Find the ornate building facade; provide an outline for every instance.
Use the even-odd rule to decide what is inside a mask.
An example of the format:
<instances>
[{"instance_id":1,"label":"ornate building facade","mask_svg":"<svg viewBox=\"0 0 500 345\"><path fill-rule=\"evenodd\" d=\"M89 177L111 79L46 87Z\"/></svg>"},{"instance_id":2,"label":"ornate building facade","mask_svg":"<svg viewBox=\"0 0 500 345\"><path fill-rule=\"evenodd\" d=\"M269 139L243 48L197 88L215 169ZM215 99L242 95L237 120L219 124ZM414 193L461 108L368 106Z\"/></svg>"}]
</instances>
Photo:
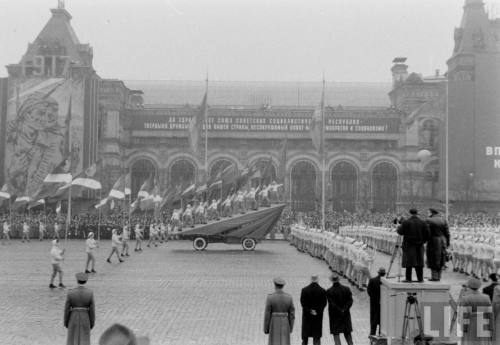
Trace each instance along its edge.
<instances>
[{"instance_id":1,"label":"ornate building facade","mask_svg":"<svg viewBox=\"0 0 500 345\"><path fill-rule=\"evenodd\" d=\"M321 199L322 176L325 176L327 208L338 211L373 210L395 212L411 206L426 206L444 201L439 183L442 179L443 136L447 99L447 78L439 73L429 77L409 72L404 58L395 59L391 69L393 84L388 89L387 106L352 106L325 104L325 164L312 143L309 127L314 113L319 108L321 95L318 91L317 106L302 106L294 103L251 105L210 105L210 84L208 90L208 150L205 155L204 135L196 154L188 145L188 127L190 119L200 111L200 105L145 104L143 91L130 89L124 81L99 78L92 67L92 50L88 45L80 44L70 25L71 15L63 8L52 10L52 18L18 64L8 66L9 77L0 81L1 140L0 144L1 182L14 186L18 193L30 193L27 181L37 182L31 175L18 177L12 163L22 160L18 156L26 153L23 145L40 156L40 162L48 161L46 169L53 167L58 157L80 148L78 157L74 158L73 169L76 173L97 160L105 173L101 177L105 193L122 173L131 172L133 197L147 177L156 176L163 187L191 184L212 175L230 163L241 169L256 164L263 167L272 161L271 178L283 183L285 197L294 209L314 210ZM52 125L45 128L19 125L29 112L22 113L23 105L34 91L39 99L32 104L39 105L52 97ZM49 145L34 138L34 127L38 138L57 129L62 139ZM8 131L15 123L19 131L28 128L27 141L16 140ZM450 76L457 70L452 62L458 53L450 61ZM69 118L71 122L71 130L64 129ZM467 0L465 13L473 1ZM47 147L59 148L52 153Z\"/></svg>"}]
</instances>

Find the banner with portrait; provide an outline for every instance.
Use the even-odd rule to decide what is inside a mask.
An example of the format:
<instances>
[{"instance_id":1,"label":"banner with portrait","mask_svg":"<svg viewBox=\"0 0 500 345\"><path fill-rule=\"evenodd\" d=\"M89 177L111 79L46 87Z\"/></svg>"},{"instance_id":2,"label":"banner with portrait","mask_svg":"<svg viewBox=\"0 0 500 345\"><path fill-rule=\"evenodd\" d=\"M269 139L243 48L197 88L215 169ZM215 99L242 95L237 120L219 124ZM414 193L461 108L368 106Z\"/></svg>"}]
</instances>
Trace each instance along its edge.
<instances>
[{"instance_id":1,"label":"banner with portrait","mask_svg":"<svg viewBox=\"0 0 500 345\"><path fill-rule=\"evenodd\" d=\"M69 170L74 173L82 170L84 118L84 80L54 78L10 79L6 121L5 176L6 182L18 196L27 196L34 197L41 186L44 179L49 173L65 159L69 159Z\"/></svg>"}]
</instances>

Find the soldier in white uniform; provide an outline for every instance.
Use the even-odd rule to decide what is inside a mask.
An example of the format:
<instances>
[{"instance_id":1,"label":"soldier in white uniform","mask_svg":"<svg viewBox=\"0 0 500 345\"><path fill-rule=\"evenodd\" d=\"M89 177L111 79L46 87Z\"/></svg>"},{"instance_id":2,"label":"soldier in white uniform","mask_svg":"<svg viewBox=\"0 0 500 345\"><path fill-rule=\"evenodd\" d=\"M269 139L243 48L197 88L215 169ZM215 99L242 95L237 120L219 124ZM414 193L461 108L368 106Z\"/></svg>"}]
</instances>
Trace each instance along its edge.
<instances>
[{"instance_id":1,"label":"soldier in white uniform","mask_svg":"<svg viewBox=\"0 0 500 345\"><path fill-rule=\"evenodd\" d=\"M30 226L27 220L23 222L22 239L23 244L25 240L28 242L30 242L29 234L30 230Z\"/></svg>"},{"instance_id":2,"label":"soldier in white uniform","mask_svg":"<svg viewBox=\"0 0 500 345\"><path fill-rule=\"evenodd\" d=\"M39 222L39 241L42 241L44 237L46 231L46 227L44 222L41 219Z\"/></svg>"},{"instance_id":3,"label":"soldier in white uniform","mask_svg":"<svg viewBox=\"0 0 500 345\"><path fill-rule=\"evenodd\" d=\"M135 248L134 250L135 252L142 251L142 250L143 230L141 225L138 221L138 223L136 223L134 231L136 242Z\"/></svg>"},{"instance_id":4,"label":"soldier in white uniform","mask_svg":"<svg viewBox=\"0 0 500 345\"><path fill-rule=\"evenodd\" d=\"M10 231L10 224L7 218L4 222L3 225L3 231L2 242L3 246L5 243L6 238L8 242L10 244L11 244Z\"/></svg>"},{"instance_id":5,"label":"soldier in white uniform","mask_svg":"<svg viewBox=\"0 0 500 345\"><path fill-rule=\"evenodd\" d=\"M122 249L121 256L129 256L129 245L128 243L130 239L130 230L128 222L125 222L122 233Z\"/></svg>"},{"instance_id":6,"label":"soldier in white uniform","mask_svg":"<svg viewBox=\"0 0 500 345\"><path fill-rule=\"evenodd\" d=\"M59 239L53 239L52 242L52 248L50 252L52 268L53 268L50 282L49 287L52 288L57 288L54 284L54 280L57 274L59 274L59 288L65 288L64 284L62 283L63 275L61 264L64 259L64 249L60 249L58 246Z\"/></svg>"}]
</instances>

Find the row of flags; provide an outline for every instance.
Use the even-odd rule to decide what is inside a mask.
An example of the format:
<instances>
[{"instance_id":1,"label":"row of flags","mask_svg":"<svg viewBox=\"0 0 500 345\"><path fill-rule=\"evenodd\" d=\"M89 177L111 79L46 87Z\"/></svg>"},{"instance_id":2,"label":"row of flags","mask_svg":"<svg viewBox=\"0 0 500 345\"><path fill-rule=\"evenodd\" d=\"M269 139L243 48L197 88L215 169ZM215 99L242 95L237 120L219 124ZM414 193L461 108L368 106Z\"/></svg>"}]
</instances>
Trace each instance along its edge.
<instances>
[{"instance_id":1,"label":"row of flags","mask_svg":"<svg viewBox=\"0 0 500 345\"><path fill-rule=\"evenodd\" d=\"M223 184L229 181L236 184L237 189L241 186L241 182L247 178L253 179L269 175L268 170L271 166L271 158L263 171L258 169L247 167L240 173L233 164L222 170L213 178L198 184L192 183L186 186L169 187L161 194L158 179L148 178L141 187L136 200L130 205L135 208L148 209L154 206L162 207L173 200L212 191L214 189L223 189ZM17 196L14 202L14 207L25 207L32 208L45 204L45 198L68 199L70 187L73 195L81 194L84 189L97 190L102 189L101 183L96 179L97 163L93 164L85 170L73 177L68 171L71 164L71 152L67 147L66 157L52 172L47 175L38 191L32 196L23 195ZM310 126L310 134L313 145L320 154L324 154L324 142L325 120L324 110L325 82L324 79L320 104L314 112ZM203 125L208 125L208 107L207 98L208 92L207 88L200 106L200 111L191 119L188 129L188 136L191 149L197 154ZM100 201L95 207L99 208L108 204L112 205L115 200L122 200L131 195L131 178L129 173L119 177L106 198ZM14 195L5 184L0 191L0 207L5 200L10 200ZM288 143L285 138L282 155L285 162ZM71 119L71 97L70 99L67 118Z\"/></svg>"}]
</instances>

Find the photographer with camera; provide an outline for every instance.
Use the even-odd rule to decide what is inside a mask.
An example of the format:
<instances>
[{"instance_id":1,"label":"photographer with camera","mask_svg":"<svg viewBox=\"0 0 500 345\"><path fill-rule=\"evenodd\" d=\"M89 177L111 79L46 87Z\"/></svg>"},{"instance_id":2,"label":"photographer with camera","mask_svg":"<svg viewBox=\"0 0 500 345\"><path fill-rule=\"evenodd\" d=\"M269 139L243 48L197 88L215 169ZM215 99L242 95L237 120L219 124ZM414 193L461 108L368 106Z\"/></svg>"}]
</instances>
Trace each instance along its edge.
<instances>
[{"instance_id":1,"label":"photographer with camera","mask_svg":"<svg viewBox=\"0 0 500 345\"><path fill-rule=\"evenodd\" d=\"M430 270L431 268L431 277L428 281L440 281L442 270L446 263L447 249L450 244L450 234L448 224L445 219L441 216L437 210L430 208L429 211L429 217L427 221L430 236L426 246L427 265Z\"/></svg>"},{"instance_id":2,"label":"photographer with camera","mask_svg":"<svg viewBox=\"0 0 500 345\"><path fill-rule=\"evenodd\" d=\"M424 250L424 245L427 241L429 237L429 229L427 223L418 217L418 211L415 209L409 209L410 217L402 222L397 231L399 235L403 236L402 249L402 265L406 270L406 278L404 282L412 282L412 268L415 268L417 279L419 283L423 282Z\"/></svg>"}]
</instances>

